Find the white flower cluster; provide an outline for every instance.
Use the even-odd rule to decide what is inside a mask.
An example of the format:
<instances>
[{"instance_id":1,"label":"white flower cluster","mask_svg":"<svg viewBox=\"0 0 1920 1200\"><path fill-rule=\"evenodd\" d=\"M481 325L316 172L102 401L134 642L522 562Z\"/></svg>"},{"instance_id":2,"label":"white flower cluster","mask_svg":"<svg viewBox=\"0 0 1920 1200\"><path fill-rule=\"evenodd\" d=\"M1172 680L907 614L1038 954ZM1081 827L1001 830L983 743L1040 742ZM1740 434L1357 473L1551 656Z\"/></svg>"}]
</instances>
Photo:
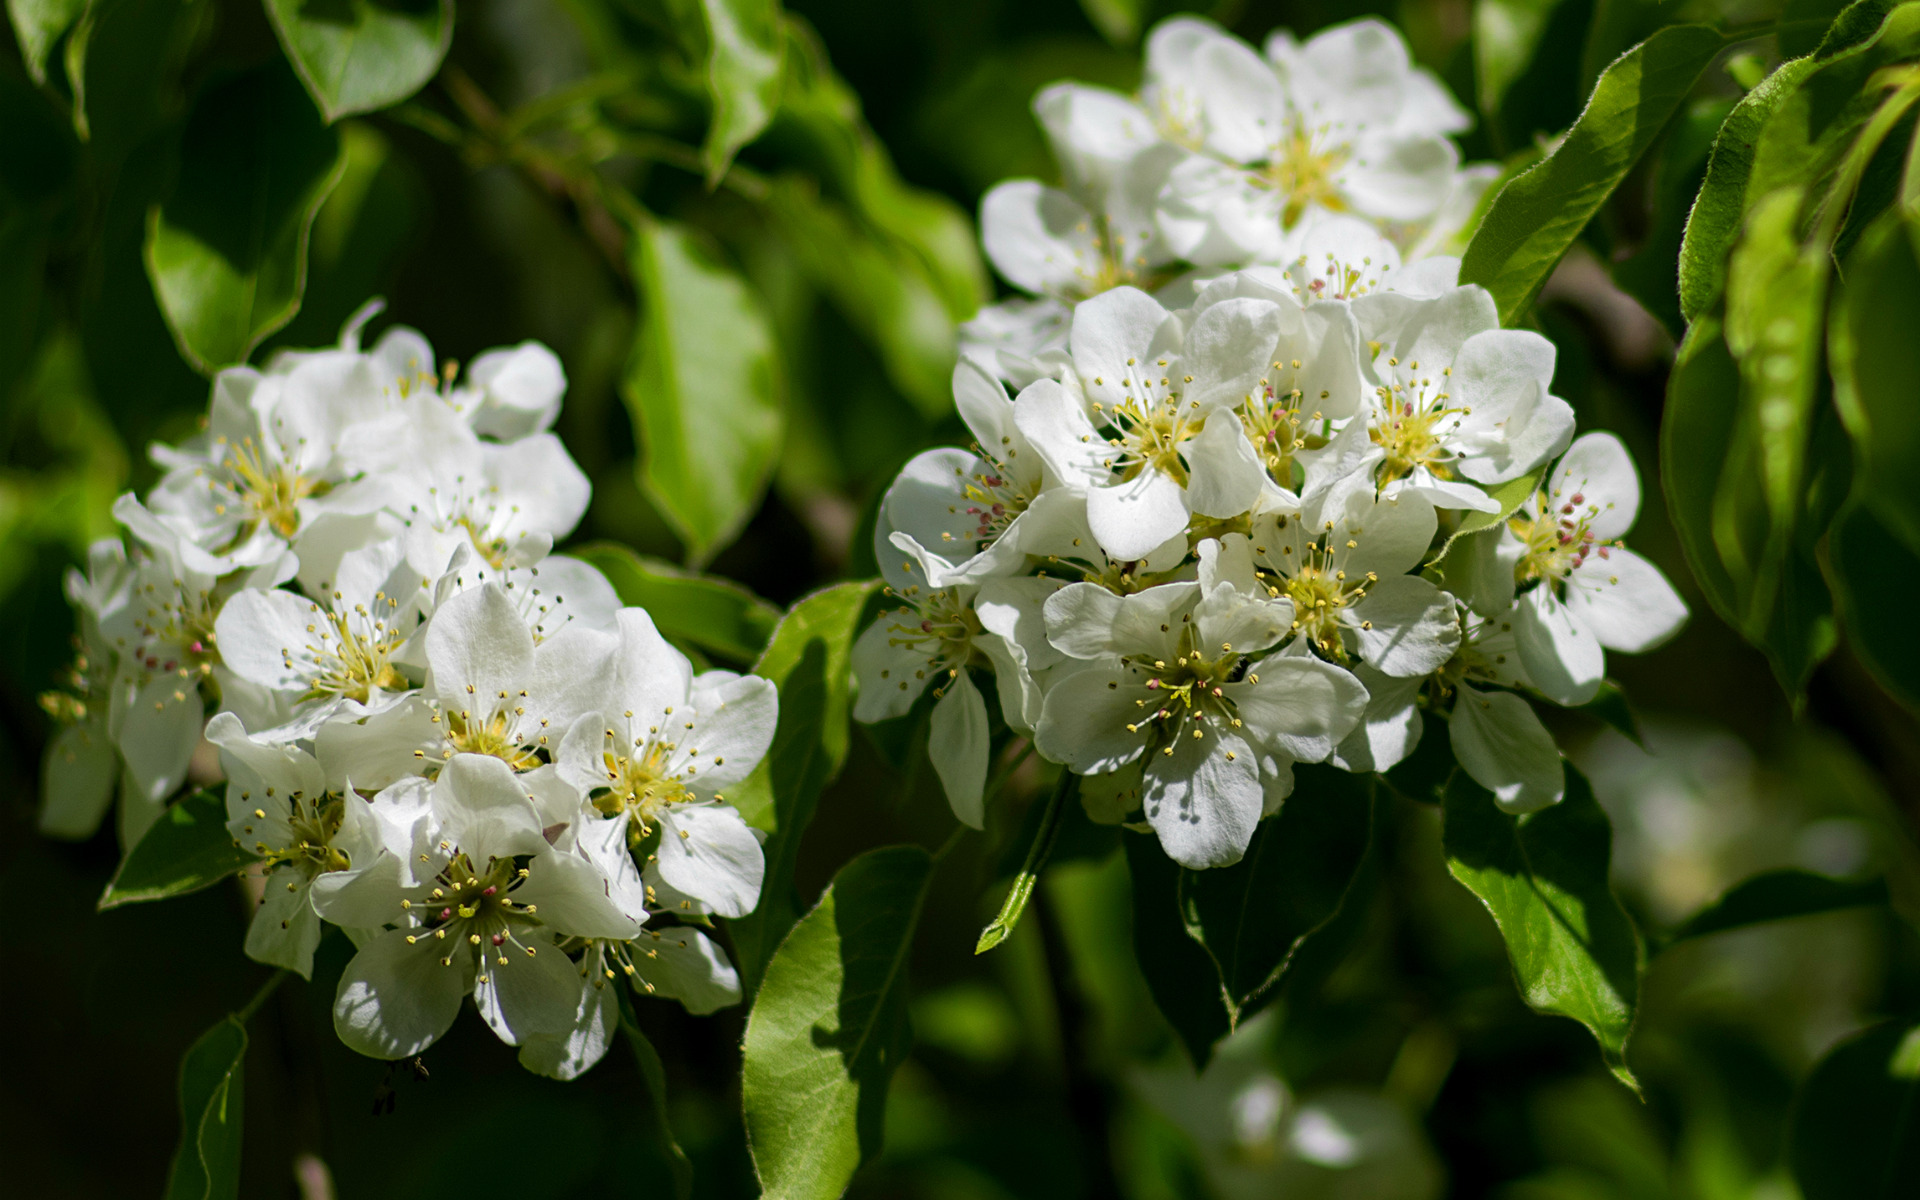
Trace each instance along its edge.
<instances>
[{"instance_id":1,"label":"white flower cluster","mask_svg":"<svg viewBox=\"0 0 1920 1200\"><path fill-rule=\"evenodd\" d=\"M1396 34L1372 21L1331 30L1300 46L1276 34L1266 62L1213 27L1181 18L1154 32L1142 102L1065 84L1042 92L1039 106L1082 200L1015 183L988 196L984 232L990 252L1014 282L1093 293L1059 310L1058 346L1021 358L976 352L955 370L955 396L974 446L930 451L908 463L883 500L874 544L893 604L855 645L860 720L902 716L932 684L929 751L957 816L980 826L994 721L970 670L990 670L1001 721L1078 775L1089 810L1116 822L1140 807L1169 855L1194 869L1233 863L1292 789L1294 762L1330 762L1352 771L1386 770L1414 749L1426 713L1446 717L1455 758L1511 812L1539 808L1563 796L1560 753L1524 695L1572 706L1593 700L1604 679L1604 650L1645 651L1680 627L1687 609L1658 570L1620 544L1639 507L1639 483L1623 445L1609 433L1575 438L1572 408L1550 393L1555 349L1537 333L1501 329L1491 296L1457 281L1457 258L1401 259L1404 222L1440 216L1463 185L1443 138L1458 111L1428 76L1410 69ZM1293 262L1195 274L1155 294L1124 282L1116 232L1133 199L1154 198L1153 239L1236 180L1246 193L1208 218L1217 231L1260 196L1274 238L1240 248L1303 247ZM1026 258L1009 251L1013 194L1071 216L1030 224ZM1308 149L1326 155L1312 192L1263 169ZM1179 158L1150 191L1128 191L1142 158ZM1064 258L1074 230L1105 230L1081 249L1105 258ZM1177 243L1188 261L1213 235Z\"/></svg>"},{"instance_id":2,"label":"white flower cluster","mask_svg":"<svg viewBox=\"0 0 1920 1200\"><path fill-rule=\"evenodd\" d=\"M1499 173L1494 163L1464 166L1449 135L1467 130L1471 119L1430 72L1413 65L1400 34L1376 19L1330 27L1301 44L1285 29L1269 36L1264 54L1205 20L1183 16L1160 23L1146 41L1143 85L1136 97L1071 81L1049 85L1033 103L1064 176L1061 189L1028 179L1003 181L982 200L983 246L1000 275L1033 298L991 306L962 329L962 351L1017 387L1057 372L1071 305L1116 286L1139 286L1176 309L1190 304L1195 280L1222 269L1264 265L1284 267L1294 286L1342 295L1368 286L1399 262L1459 252L1482 197ZM1344 271L1325 270L1330 252Z\"/></svg>"},{"instance_id":3,"label":"white flower cluster","mask_svg":"<svg viewBox=\"0 0 1920 1200\"><path fill-rule=\"evenodd\" d=\"M268 368L221 371L203 432L182 446L153 448L164 475L145 501L126 494L115 509L131 540L94 546L88 573L68 579L83 633L72 690L49 705L69 721L48 753L43 828L72 837L91 834L120 783L123 839L130 847L184 781L202 738L219 751L232 839L260 860L252 875L265 890L245 942L250 957L308 975L324 921L341 927L359 949L339 984L335 1028L353 1049L385 1059L417 1053L449 1028L466 996L530 1069L570 1079L603 1055L618 1017L617 975L701 1014L740 999L739 979L724 952L697 928L707 915L741 916L756 906L764 870L759 838L723 798L764 756L776 723L776 691L768 681L717 670L700 673L587 563L549 553L585 513L590 485L551 431L566 383L557 357L535 342L480 355L462 378L414 331L395 327L364 353L357 343L368 309L349 325L337 349L279 355Z\"/></svg>"}]
</instances>

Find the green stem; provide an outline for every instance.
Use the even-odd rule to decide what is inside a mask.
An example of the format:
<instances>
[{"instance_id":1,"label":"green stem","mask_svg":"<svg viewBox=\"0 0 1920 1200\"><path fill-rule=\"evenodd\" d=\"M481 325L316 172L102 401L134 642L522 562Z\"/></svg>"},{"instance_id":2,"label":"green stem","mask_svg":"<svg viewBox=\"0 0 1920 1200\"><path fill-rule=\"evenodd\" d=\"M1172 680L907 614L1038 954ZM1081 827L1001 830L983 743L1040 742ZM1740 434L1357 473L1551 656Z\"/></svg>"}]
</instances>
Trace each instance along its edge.
<instances>
[{"instance_id":1,"label":"green stem","mask_svg":"<svg viewBox=\"0 0 1920 1200\"><path fill-rule=\"evenodd\" d=\"M233 1015L241 1024L245 1025L291 972L283 968L275 971L262 985L248 1002Z\"/></svg>"},{"instance_id":2,"label":"green stem","mask_svg":"<svg viewBox=\"0 0 1920 1200\"><path fill-rule=\"evenodd\" d=\"M1076 775L1063 770L1058 784L1049 797L1038 828L1020 872L1015 878L999 912L991 923L983 929L976 945L976 956L992 949L1008 937L1019 921L1050 856L1056 840L1067 795L1075 789Z\"/></svg>"}]
</instances>

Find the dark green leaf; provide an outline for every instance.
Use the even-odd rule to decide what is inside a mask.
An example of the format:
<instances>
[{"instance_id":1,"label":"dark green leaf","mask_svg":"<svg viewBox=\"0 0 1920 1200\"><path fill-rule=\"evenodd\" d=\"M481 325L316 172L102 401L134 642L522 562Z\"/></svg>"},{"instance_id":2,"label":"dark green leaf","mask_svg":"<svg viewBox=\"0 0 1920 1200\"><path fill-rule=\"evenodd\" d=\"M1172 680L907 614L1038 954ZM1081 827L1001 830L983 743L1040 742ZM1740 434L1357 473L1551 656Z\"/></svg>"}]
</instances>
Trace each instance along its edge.
<instances>
[{"instance_id":1,"label":"dark green leaf","mask_svg":"<svg viewBox=\"0 0 1920 1200\"><path fill-rule=\"evenodd\" d=\"M87 0L7 0L7 10L27 71L35 83L44 83L46 79L46 65L55 45L78 21L87 7Z\"/></svg>"},{"instance_id":2,"label":"dark green leaf","mask_svg":"<svg viewBox=\"0 0 1920 1200\"><path fill-rule=\"evenodd\" d=\"M244 1059L249 1040L242 1020L228 1015L194 1043L182 1060L178 1090L181 1113L181 1134L170 1171L165 1200L233 1200L238 1197L244 1109Z\"/></svg>"},{"instance_id":3,"label":"dark green leaf","mask_svg":"<svg viewBox=\"0 0 1920 1200\"><path fill-rule=\"evenodd\" d=\"M1357 776L1331 767L1297 766L1295 787L1278 814L1260 823L1243 859L1232 866L1202 871L1182 870L1179 889L1182 915L1188 934L1206 950L1214 966L1230 1027L1235 1027L1273 998L1274 990L1304 942L1336 916L1358 870L1368 844L1374 784L1371 776Z\"/></svg>"},{"instance_id":4,"label":"dark green leaf","mask_svg":"<svg viewBox=\"0 0 1920 1200\"><path fill-rule=\"evenodd\" d=\"M239 849L226 826L227 817L223 786L189 794L167 808L128 854L97 903L101 911L125 904L165 899L201 890L227 878L251 862L256 857Z\"/></svg>"},{"instance_id":5,"label":"dark green leaf","mask_svg":"<svg viewBox=\"0 0 1920 1200\"><path fill-rule=\"evenodd\" d=\"M1836 404L1852 438L1857 472L1856 494L1870 499L1877 518L1897 528L1909 545L1920 545L1920 411L1914 404L1913 381L1920 379L1920 291L1920 269L1906 216L1891 211L1875 222L1848 260L1845 281L1831 313L1828 341Z\"/></svg>"},{"instance_id":6,"label":"dark green leaf","mask_svg":"<svg viewBox=\"0 0 1920 1200\"><path fill-rule=\"evenodd\" d=\"M1721 33L1703 25L1681 25L1663 29L1616 60L1601 77L1586 108L1561 145L1544 160L1506 185L1495 199L1462 260L1461 282L1481 284L1493 294L1504 324L1518 323L1563 254L1668 122L1705 67L1725 44Z\"/></svg>"},{"instance_id":7,"label":"dark green leaf","mask_svg":"<svg viewBox=\"0 0 1920 1200\"><path fill-rule=\"evenodd\" d=\"M778 684L781 711L773 743L762 766L729 797L749 823L769 834L764 846L766 868L760 904L753 914L728 922L738 965L750 993L800 909L792 878L801 836L811 819L820 791L838 772L848 750L852 644L874 583L839 583L800 600L782 620L753 672Z\"/></svg>"},{"instance_id":8,"label":"dark green leaf","mask_svg":"<svg viewBox=\"0 0 1920 1200\"><path fill-rule=\"evenodd\" d=\"M778 0L700 0L706 26L708 49L706 80L712 106L712 117L702 152L710 188L723 177L738 150L758 136L771 119L781 93L781 75L787 36Z\"/></svg>"},{"instance_id":9,"label":"dark green leaf","mask_svg":"<svg viewBox=\"0 0 1920 1200\"><path fill-rule=\"evenodd\" d=\"M1463 773L1456 774L1446 793L1443 840L1451 874L1485 903L1505 941L1523 999L1537 1011L1570 1017L1586 1025L1598 1041L1605 1060L1618 1079L1639 1090L1624 1055L1637 1010L1642 947L1637 932L1608 886L1611 828L1583 775L1569 766L1565 800L1549 809L1517 817L1500 812L1491 795Z\"/></svg>"},{"instance_id":10,"label":"dark green leaf","mask_svg":"<svg viewBox=\"0 0 1920 1200\"><path fill-rule=\"evenodd\" d=\"M1776 30L1777 45L1782 58L1790 60L1811 54L1821 45L1835 19L1848 5L1846 0L1788 0L1782 7ZM1877 4L1882 0L1871 0Z\"/></svg>"},{"instance_id":11,"label":"dark green leaf","mask_svg":"<svg viewBox=\"0 0 1920 1200\"><path fill-rule=\"evenodd\" d=\"M66 75L73 94L73 120L76 134L92 143L96 163L117 163L178 116L183 100L181 77L187 55L213 16L214 5L183 4L176 0L92 0L67 41L64 54Z\"/></svg>"},{"instance_id":12,"label":"dark green leaf","mask_svg":"<svg viewBox=\"0 0 1920 1200\"><path fill-rule=\"evenodd\" d=\"M204 373L244 361L262 339L288 322L299 308L304 287L309 232L318 209L340 177L344 164L338 135L326 127L286 68L276 63L210 88L197 101L184 134L179 181L172 195L150 213L144 259L154 292L183 357Z\"/></svg>"},{"instance_id":13,"label":"dark green leaf","mask_svg":"<svg viewBox=\"0 0 1920 1200\"><path fill-rule=\"evenodd\" d=\"M598 543L568 551L603 572L624 604L645 608L664 636L743 663L757 659L781 618L780 610L736 582L687 571L666 562L635 554L631 549L612 543Z\"/></svg>"},{"instance_id":14,"label":"dark green leaf","mask_svg":"<svg viewBox=\"0 0 1920 1200\"><path fill-rule=\"evenodd\" d=\"M285 53L329 123L347 115L385 108L413 95L437 72L451 42L454 24L453 0L268 0L265 6Z\"/></svg>"},{"instance_id":15,"label":"dark green leaf","mask_svg":"<svg viewBox=\"0 0 1920 1200\"><path fill-rule=\"evenodd\" d=\"M1472 10L1472 44L1479 111L1489 115L1498 113L1509 86L1525 71L1560 0L1479 0Z\"/></svg>"},{"instance_id":16,"label":"dark green leaf","mask_svg":"<svg viewBox=\"0 0 1920 1200\"><path fill-rule=\"evenodd\" d=\"M1091 24L1111 43L1117 47L1132 45L1138 38L1151 7L1149 0L1080 0L1080 6Z\"/></svg>"},{"instance_id":17,"label":"dark green leaf","mask_svg":"<svg viewBox=\"0 0 1920 1200\"><path fill-rule=\"evenodd\" d=\"M1888 892L1884 879L1841 880L1796 869L1782 869L1758 874L1738 884L1687 921L1671 937L1674 942L1773 921L1887 902Z\"/></svg>"},{"instance_id":18,"label":"dark green leaf","mask_svg":"<svg viewBox=\"0 0 1920 1200\"><path fill-rule=\"evenodd\" d=\"M1920 1178L1920 1026L1905 1020L1886 1023L1841 1044L1827 1055L1804 1083L1797 1098L1790 1137L1790 1162L1804 1200L1891 1200L1910 1195L1915 1180Z\"/></svg>"},{"instance_id":19,"label":"dark green leaf","mask_svg":"<svg viewBox=\"0 0 1920 1200\"><path fill-rule=\"evenodd\" d=\"M1132 887L1132 938L1135 957L1156 1006L1179 1037L1197 1070L1205 1068L1216 1044L1233 1030L1213 959L1187 932L1180 904L1181 867L1168 857L1152 833L1128 832L1123 839Z\"/></svg>"},{"instance_id":20,"label":"dark green leaf","mask_svg":"<svg viewBox=\"0 0 1920 1200\"><path fill-rule=\"evenodd\" d=\"M1580 708L1596 717L1640 747L1645 749L1637 718L1623 690L1616 684L1610 681L1603 681L1594 699Z\"/></svg>"},{"instance_id":21,"label":"dark green leaf","mask_svg":"<svg viewBox=\"0 0 1920 1200\"><path fill-rule=\"evenodd\" d=\"M1852 649L1883 688L1910 708L1920 710L1920 641L1914 638L1912 628L1912 598L1920 587L1920 553L1868 502L1858 502L1850 506L1833 525L1829 545L1830 563L1836 603Z\"/></svg>"},{"instance_id":22,"label":"dark green leaf","mask_svg":"<svg viewBox=\"0 0 1920 1200\"><path fill-rule=\"evenodd\" d=\"M635 1018L630 997L622 988L619 992L620 1025L633 1053L648 1093L648 1104L656 1135L660 1141L674 1180L676 1200L688 1200L692 1193L693 1166L676 1139L670 1124L667 1105L667 1088L664 1067L656 1050L639 1027Z\"/></svg>"},{"instance_id":23,"label":"dark green leaf","mask_svg":"<svg viewBox=\"0 0 1920 1200\"><path fill-rule=\"evenodd\" d=\"M633 271L643 304L635 350L621 389L642 441L641 485L687 544L690 558L702 562L732 539L758 505L779 450L784 408L784 383L769 322L760 299L687 228L664 222L649 222L636 231Z\"/></svg>"},{"instance_id":24,"label":"dark green leaf","mask_svg":"<svg viewBox=\"0 0 1920 1200\"><path fill-rule=\"evenodd\" d=\"M894 846L868 852L842 868L814 908L796 924L772 958L748 1019L744 1040L742 1092L749 1143L764 1195L771 1200L830 1200L843 1192L855 1171L881 1149L886 1089L894 1069L912 1045L906 1005L907 960L933 866L931 856L916 846Z\"/></svg>"}]
</instances>

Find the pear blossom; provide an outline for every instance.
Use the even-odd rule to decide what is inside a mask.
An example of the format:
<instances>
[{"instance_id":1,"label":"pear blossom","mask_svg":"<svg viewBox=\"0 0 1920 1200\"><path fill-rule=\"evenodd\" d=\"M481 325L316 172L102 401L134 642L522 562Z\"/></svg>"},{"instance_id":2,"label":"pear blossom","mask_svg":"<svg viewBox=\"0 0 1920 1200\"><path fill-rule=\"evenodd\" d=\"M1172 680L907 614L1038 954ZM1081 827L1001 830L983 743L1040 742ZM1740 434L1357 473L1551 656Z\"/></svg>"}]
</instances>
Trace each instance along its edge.
<instances>
[{"instance_id":1,"label":"pear blossom","mask_svg":"<svg viewBox=\"0 0 1920 1200\"><path fill-rule=\"evenodd\" d=\"M757 907L765 867L760 842L735 808L725 803L724 790L744 782L765 755L777 721L777 691L769 680L717 670L695 676L687 659L663 639L642 609L620 612L618 643L611 651L612 678L594 708L573 725L554 756L560 776L589 796L598 813L619 818L629 843L638 847L657 832L657 844L644 869L646 895L659 907L738 918Z\"/></svg>"},{"instance_id":2,"label":"pear blossom","mask_svg":"<svg viewBox=\"0 0 1920 1200\"><path fill-rule=\"evenodd\" d=\"M1496 613L1513 604L1516 645L1530 681L1548 698L1563 705L1582 705L1594 697L1605 674L1604 650L1637 653L1653 649L1676 632L1689 614L1685 604L1659 569L1621 543L1637 515L1641 493L1637 474L1626 448L1614 434L1593 431L1578 438L1511 518L1494 530L1468 538L1461 570L1465 595L1478 611Z\"/></svg>"},{"instance_id":3,"label":"pear blossom","mask_svg":"<svg viewBox=\"0 0 1920 1200\"><path fill-rule=\"evenodd\" d=\"M1124 597L1090 583L1072 583L1045 602L1048 636L1060 650L1085 665L1057 679L1047 694L1035 740L1041 753L1082 774L1102 776L1143 760L1145 813L1169 856L1192 868L1227 865L1240 859L1262 815L1291 789L1293 761L1323 761L1359 721L1366 702L1365 690L1344 670L1307 656L1262 655L1289 633L1289 609L1233 579L1205 577L1202 581L1164 584Z\"/></svg>"},{"instance_id":4,"label":"pear blossom","mask_svg":"<svg viewBox=\"0 0 1920 1200\"><path fill-rule=\"evenodd\" d=\"M548 830L583 818L583 808L569 814L545 812L508 765L495 757L462 754L449 761L431 787L428 815L416 829L411 876L334 897L323 914L343 924L388 929L364 943L342 976L334 1008L335 1030L350 1048L373 1057L396 1058L418 1053L447 1030L468 993L495 1034L508 1044L572 1028L578 1008L578 972L560 946L567 937L632 938L641 920L614 900L604 874L583 856L554 844Z\"/></svg>"},{"instance_id":5,"label":"pear blossom","mask_svg":"<svg viewBox=\"0 0 1920 1200\"><path fill-rule=\"evenodd\" d=\"M112 801L123 768L115 727L124 725L125 689L118 685L116 656L101 625L128 604L133 575L120 542L105 539L89 547L87 572L69 568L63 585L78 618L74 658L63 689L43 694L41 705L62 726L47 748L42 771L42 802L37 825L42 833L59 838L84 839L94 834Z\"/></svg>"},{"instance_id":6,"label":"pear blossom","mask_svg":"<svg viewBox=\"0 0 1920 1200\"><path fill-rule=\"evenodd\" d=\"M1371 18L1327 29L1300 45L1282 31L1269 40L1265 59L1245 43L1201 20L1183 18L1163 22L1149 38L1144 95L1169 138L1191 151L1171 172L1158 205L1158 228L1176 255L1198 264L1241 265L1285 258L1287 234L1311 214L1350 211L1388 227L1416 228L1438 215L1460 171L1459 152L1446 135L1467 129L1469 118L1432 75L1411 65L1404 42L1391 28Z\"/></svg>"}]
</instances>

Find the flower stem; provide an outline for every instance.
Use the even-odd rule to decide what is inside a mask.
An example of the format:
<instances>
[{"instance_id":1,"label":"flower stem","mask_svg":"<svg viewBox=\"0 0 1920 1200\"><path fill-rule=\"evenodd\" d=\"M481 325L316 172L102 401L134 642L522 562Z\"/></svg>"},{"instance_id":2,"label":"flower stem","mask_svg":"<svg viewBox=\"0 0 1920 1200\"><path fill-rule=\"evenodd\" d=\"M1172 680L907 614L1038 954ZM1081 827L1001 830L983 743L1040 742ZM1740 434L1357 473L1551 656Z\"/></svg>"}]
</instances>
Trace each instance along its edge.
<instances>
[{"instance_id":1,"label":"flower stem","mask_svg":"<svg viewBox=\"0 0 1920 1200\"><path fill-rule=\"evenodd\" d=\"M283 968L275 971L261 986L247 1003L234 1014L235 1019L245 1025L291 972Z\"/></svg>"},{"instance_id":2,"label":"flower stem","mask_svg":"<svg viewBox=\"0 0 1920 1200\"><path fill-rule=\"evenodd\" d=\"M999 912L991 923L983 929L976 945L976 956L992 949L1008 937L1019 921L1051 854L1059 829L1065 798L1074 789L1078 777L1063 769L1059 782L1049 797L1023 866L1015 878Z\"/></svg>"}]
</instances>

